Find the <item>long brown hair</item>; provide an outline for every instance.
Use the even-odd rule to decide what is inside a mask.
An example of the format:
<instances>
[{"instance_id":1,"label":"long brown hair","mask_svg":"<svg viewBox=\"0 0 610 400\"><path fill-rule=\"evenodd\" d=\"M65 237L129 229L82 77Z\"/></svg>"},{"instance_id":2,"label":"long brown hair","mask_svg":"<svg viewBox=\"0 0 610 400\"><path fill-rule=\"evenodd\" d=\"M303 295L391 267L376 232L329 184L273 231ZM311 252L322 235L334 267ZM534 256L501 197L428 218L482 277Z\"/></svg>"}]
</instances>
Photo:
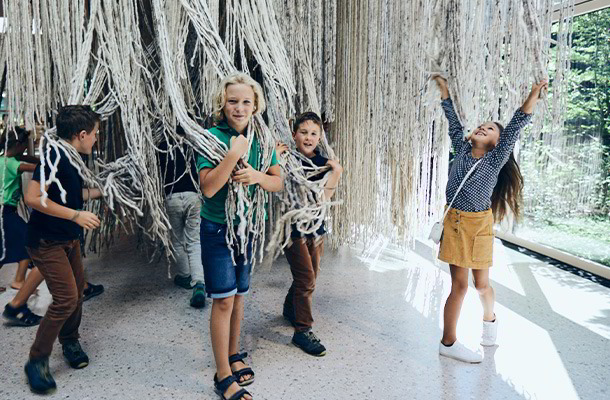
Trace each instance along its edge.
<instances>
[{"instance_id":1,"label":"long brown hair","mask_svg":"<svg viewBox=\"0 0 610 400\"><path fill-rule=\"evenodd\" d=\"M507 204L518 221L520 217L522 208L523 196L522 192L524 180L517 162L512 151L508 160L499 173L497 182L494 188L491 199L492 203L492 211L496 222L500 221L507 215ZM495 122L502 134L504 128L500 123Z\"/></svg>"}]
</instances>

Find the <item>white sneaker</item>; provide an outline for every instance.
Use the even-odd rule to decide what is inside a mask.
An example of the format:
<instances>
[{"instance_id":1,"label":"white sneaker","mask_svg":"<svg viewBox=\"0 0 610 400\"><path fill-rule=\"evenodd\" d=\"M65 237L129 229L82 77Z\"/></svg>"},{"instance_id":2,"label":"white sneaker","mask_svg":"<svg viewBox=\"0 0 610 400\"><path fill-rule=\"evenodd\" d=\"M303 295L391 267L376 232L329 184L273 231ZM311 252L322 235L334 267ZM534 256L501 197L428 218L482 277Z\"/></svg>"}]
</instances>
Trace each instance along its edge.
<instances>
[{"instance_id":1,"label":"white sneaker","mask_svg":"<svg viewBox=\"0 0 610 400\"><path fill-rule=\"evenodd\" d=\"M483 328L481 342L480 344L483 346L494 346L496 342L497 336L498 323L497 316L493 322L483 321Z\"/></svg>"},{"instance_id":2,"label":"white sneaker","mask_svg":"<svg viewBox=\"0 0 610 400\"><path fill-rule=\"evenodd\" d=\"M479 363L483 361L483 349L479 346L476 350L470 349L463 345L463 344L456 340L453 345L449 346L445 346L442 342L439 345L439 354L443 356L455 359L461 361L471 363Z\"/></svg>"}]
</instances>

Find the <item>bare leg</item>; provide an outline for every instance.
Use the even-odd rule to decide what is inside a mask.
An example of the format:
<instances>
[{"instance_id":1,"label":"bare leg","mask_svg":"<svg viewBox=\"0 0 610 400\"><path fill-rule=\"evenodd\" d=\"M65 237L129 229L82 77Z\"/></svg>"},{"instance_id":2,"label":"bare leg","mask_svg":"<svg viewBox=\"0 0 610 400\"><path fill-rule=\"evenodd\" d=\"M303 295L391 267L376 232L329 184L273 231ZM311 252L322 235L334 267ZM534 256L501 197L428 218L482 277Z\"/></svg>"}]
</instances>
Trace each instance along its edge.
<instances>
[{"instance_id":1,"label":"bare leg","mask_svg":"<svg viewBox=\"0 0 610 400\"><path fill-rule=\"evenodd\" d=\"M483 269L479 270L473 270L473 277L475 286L479 294L480 298L483 308L484 312L483 317L484 321L493 321L495 318L494 310L495 300L495 293L493 289L489 283L489 269Z\"/></svg>"},{"instance_id":2,"label":"bare leg","mask_svg":"<svg viewBox=\"0 0 610 400\"><path fill-rule=\"evenodd\" d=\"M231 319L229 349L229 355L238 353L240 348L240 343L241 321L243 320L244 304L244 297L236 294L234 302L233 311L231 317ZM242 362L237 362L232 364L233 370L240 370L248 366ZM251 375L243 375L240 380L242 382L251 378Z\"/></svg>"},{"instance_id":3,"label":"bare leg","mask_svg":"<svg viewBox=\"0 0 610 400\"><path fill-rule=\"evenodd\" d=\"M443 344L448 346L453 344L457 339L457 332L456 334L457 323L461 309L462 304L468 288L468 269L460 267L454 265L450 265L450 269L452 281L451 291L446 301L444 312L444 326L442 342Z\"/></svg>"},{"instance_id":4,"label":"bare leg","mask_svg":"<svg viewBox=\"0 0 610 400\"><path fill-rule=\"evenodd\" d=\"M210 322L210 332L212 344L217 370L217 378L219 381L233 374L228 362L229 352L229 344L230 342L235 296L233 297L218 299L213 299ZM226 398L230 398L235 393L241 389L237 383L233 383L224 394ZM242 314L243 312L243 301L242 303ZM247 399L252 399L248 395Z\"/></svg>"},{"instance_id":5,"label":"bare leg","mask_svg":"<svg viewBox=\"0 0 610 400\"><path fill-rule=\"evenodd\" d=\"M14 281L12 282L11 287L18 290L21 288L24 283L26 275L28 265L30 261L29 259L26 259L19 261Z\"/></svg>"},{"instance_id":6,"label":"bare leg","mask_svg":"<svg viewBox=\"0 0 610 400\"><path fill-rule=\"evenodd\" d=\"M15 296L10 302L10 307L17 308L27 303L29 297L33 294L44 279L37 267L34 267L31 271L27 276L23 285L19 290Z\"/></svg>"}]
</instances>

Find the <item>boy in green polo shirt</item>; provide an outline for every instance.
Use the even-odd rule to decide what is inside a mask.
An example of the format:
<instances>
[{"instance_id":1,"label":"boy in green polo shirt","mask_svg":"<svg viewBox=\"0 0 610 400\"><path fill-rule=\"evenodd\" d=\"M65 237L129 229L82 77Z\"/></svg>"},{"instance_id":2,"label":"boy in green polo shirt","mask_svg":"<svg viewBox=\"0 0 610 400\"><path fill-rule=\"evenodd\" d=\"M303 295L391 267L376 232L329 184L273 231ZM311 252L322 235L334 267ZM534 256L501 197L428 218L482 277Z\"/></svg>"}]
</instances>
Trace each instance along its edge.
<instances>
[{"instance_id":1,"label":"boy in green polo shirt","mask_svg":"<svg viewBox=\"0 0 610 400\"><path fill-rule=\"evenodd\" d=\"M206 291L213 300L210 322L211 340L216 363L215 388L222 398L248 400L252 398L249 392L240 388L254 382L254 371L243 362L247 354L239 352L241 321L243 317L244 295L249 291L251 267L251 237L248 242L246 254L241 254L235 245L228 247L226 239L227 229L236 229L236 226L227 226L226 204L230 178L234 183L247 185L250 197L254 194L257 184L264 190L273 192L281 190L283 185L273 143L260 143L257 131L248 129L252 116L265 110L265 102L260 85L246 74L236 73L227 77L222 81L215 99L217 126L208 130L229 147L228 153L219 164L200 156L198 160L198 166L201 190L205 198L201 210L201 240ZM261 171L261 148L268 145L272 155L269 170ZM255 135L250 146L246 134ZM238 221L236 216L232 216L235 225ZM232 260L232 251L235 256L235 266ZM247 161L242 158L249 151Z\"/></svg>"}]
</instances>

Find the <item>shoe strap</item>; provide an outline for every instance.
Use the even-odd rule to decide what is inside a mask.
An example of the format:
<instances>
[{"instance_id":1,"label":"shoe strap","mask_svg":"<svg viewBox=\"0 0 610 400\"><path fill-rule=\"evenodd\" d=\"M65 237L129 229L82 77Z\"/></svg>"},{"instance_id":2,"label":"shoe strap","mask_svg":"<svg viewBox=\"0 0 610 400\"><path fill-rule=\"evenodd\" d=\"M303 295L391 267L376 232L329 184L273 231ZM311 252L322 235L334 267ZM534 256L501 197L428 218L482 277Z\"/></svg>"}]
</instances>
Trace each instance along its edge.
<instances>
[{"instance_id":1,"label":"shoe strap","mask_svg":"<svg viewBox=\"0 0 610 400\"><path fill-rule=\"evenodd\" d=\"M229 357L229 363L230 365L236 362L243 362L243 361L248 355L247 351L242 353L237 353L230 356Z\"/></svg>"},{"instance_id":2,"label":"shoe strap","mask_svg":"<svg viewBox=\"0 0 610 400\"><path fill-rule=\"evenodd\" d=\"M215 388L219 391L223 393L227 390L232 383L237 382L235 377L232 374L220 381L216 381L214 382Z\"/></svg>"}]
</instances>

